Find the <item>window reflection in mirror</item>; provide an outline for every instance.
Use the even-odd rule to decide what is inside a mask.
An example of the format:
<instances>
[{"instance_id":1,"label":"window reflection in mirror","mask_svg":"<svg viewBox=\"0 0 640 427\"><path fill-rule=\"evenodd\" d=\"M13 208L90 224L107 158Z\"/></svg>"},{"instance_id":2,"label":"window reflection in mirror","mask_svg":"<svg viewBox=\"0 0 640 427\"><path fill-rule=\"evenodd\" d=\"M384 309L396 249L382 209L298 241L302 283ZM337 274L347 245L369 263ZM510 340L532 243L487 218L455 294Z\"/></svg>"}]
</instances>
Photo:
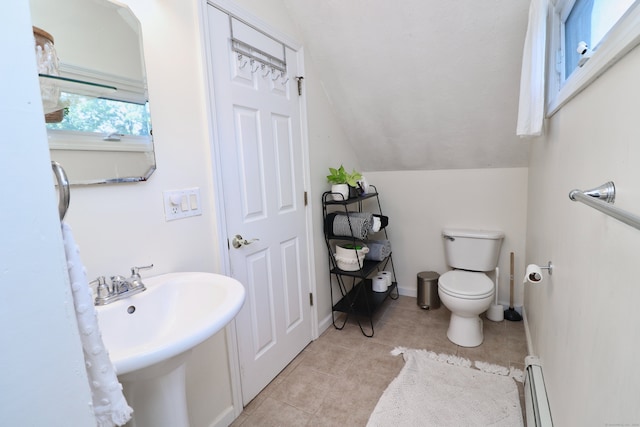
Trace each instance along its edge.
<instances>
[{"instance_id":1,"label":"window reflection in mirror","mask_svg":"<svg viewBox=\"0 0 640 427\"><path fill-rule=\"evenodd\" d=\"M52 159L62 164L72 184L139 181L147 179L155 169L150 113L148 101L140 24L129 8L103 0L30 0L33 25L52 35L59 62L59 77L40 77L41 86L60 85L60 96L57 104L47 106L45 113Z\"/></svg>"}]
</instances>

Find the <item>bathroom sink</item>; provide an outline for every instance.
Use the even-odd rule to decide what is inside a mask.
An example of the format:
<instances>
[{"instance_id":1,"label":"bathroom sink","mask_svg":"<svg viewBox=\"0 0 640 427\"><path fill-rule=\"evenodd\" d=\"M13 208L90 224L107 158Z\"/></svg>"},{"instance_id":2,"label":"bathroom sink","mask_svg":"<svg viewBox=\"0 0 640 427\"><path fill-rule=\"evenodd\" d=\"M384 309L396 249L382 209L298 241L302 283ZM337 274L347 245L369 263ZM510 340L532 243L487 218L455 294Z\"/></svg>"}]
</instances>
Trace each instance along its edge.
<instances>
[{"instance_id":1,"label":"bathroom sink","mask_svg":"<svg viewBox=\"0 0 640 427\"><path fill-rule=\"evenodd\" d=\"M107 305L97 307L98 319L104 343L119 376L148 367L175 357L191 349L215 334L234 318L241 308L245 298L245 288L235 279L219 274L191 272L171 273L142 279L148 290L143 292Z\"/></svg>"}]
</instances>

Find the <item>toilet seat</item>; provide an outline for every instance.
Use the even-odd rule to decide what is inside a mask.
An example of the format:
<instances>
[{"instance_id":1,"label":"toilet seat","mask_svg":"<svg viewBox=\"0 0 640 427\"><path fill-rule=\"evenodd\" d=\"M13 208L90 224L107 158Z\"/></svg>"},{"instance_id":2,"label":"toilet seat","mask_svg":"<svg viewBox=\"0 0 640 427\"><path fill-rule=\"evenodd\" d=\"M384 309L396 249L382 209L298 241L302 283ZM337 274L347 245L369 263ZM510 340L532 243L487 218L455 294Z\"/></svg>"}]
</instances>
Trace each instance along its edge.
<instances>
[{"instance_id":1,"label":"toilet seat","mask_svg":"<svg viewBox=\"0 0 640 427\"><path fill-rule=\"evenodd\" d=\"M476 272L461 270L453 270L441 275L438 282L439 290L453 297L464 299L481 299L486 298L492 295L494 291L494 283L487 275L481 272Z\"/></svg>"}]
</instances>

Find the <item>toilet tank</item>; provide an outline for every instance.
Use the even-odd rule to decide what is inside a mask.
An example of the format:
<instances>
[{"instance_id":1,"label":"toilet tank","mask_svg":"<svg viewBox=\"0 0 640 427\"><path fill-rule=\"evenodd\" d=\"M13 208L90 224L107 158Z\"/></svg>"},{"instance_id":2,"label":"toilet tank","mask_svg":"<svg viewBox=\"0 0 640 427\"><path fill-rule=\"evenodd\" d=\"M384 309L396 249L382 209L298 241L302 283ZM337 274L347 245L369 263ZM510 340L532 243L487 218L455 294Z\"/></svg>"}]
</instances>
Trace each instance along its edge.
<instances>
[{"instance_id":1,"label":"toilet tank","mask_svg":"<svg viewBox=\"0 0 640 427\"><path fill-rule=\"evenodd\" d=\"M497 265L500 250L504 235L503 231L491 230L447 229L443 229L442 234L444 241L445 255L447 264L453 268L475 271L490 271L495 269Z\"/></svg>"}]
</instances>

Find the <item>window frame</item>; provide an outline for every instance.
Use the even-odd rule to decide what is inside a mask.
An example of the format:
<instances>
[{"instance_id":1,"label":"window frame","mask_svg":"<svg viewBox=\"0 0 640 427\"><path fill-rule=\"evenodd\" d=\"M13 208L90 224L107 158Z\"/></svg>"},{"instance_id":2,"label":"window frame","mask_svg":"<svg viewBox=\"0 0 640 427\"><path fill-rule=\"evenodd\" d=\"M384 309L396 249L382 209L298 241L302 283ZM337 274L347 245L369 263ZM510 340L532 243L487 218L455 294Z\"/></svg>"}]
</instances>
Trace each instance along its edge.
<instances>
[{"instance_id":1,"label":"window frame","mask_svg":"<svg viewBox=\"0 0 640 427\"><path fill-rule=\"evenodd\" d=\"M564 23L576 0L558 0L555 4L551 4L549 10L549 39L547 61L547 100L546 117L550 118L566 104L630 51L640 43L640 0L637 0L603 38L589 60L582 66L573 71L571 75L565 80L564 61L563 55L564 49Z\"/></svg>"},{"instance_id":2,"label":"window frame","mask_svg":"<svg viewBox=\"0 0 640 427\"><path fill-rule=\"evenodd\" d=\"M47 129L50 149L61 150L104 151L149 152L154 151L152 135L143 136L135 135L119 135L119 141L110 141L103 138L108 135L102 133L67 130ZM117 87L117 93L109 97L115 100L143 105L148 102L148 96L146 88L146 82L113 75L65 63L60 63L60 76L77 80ZM91 96L91 94L81 94Z\"/></svg>"}]
</instances>

